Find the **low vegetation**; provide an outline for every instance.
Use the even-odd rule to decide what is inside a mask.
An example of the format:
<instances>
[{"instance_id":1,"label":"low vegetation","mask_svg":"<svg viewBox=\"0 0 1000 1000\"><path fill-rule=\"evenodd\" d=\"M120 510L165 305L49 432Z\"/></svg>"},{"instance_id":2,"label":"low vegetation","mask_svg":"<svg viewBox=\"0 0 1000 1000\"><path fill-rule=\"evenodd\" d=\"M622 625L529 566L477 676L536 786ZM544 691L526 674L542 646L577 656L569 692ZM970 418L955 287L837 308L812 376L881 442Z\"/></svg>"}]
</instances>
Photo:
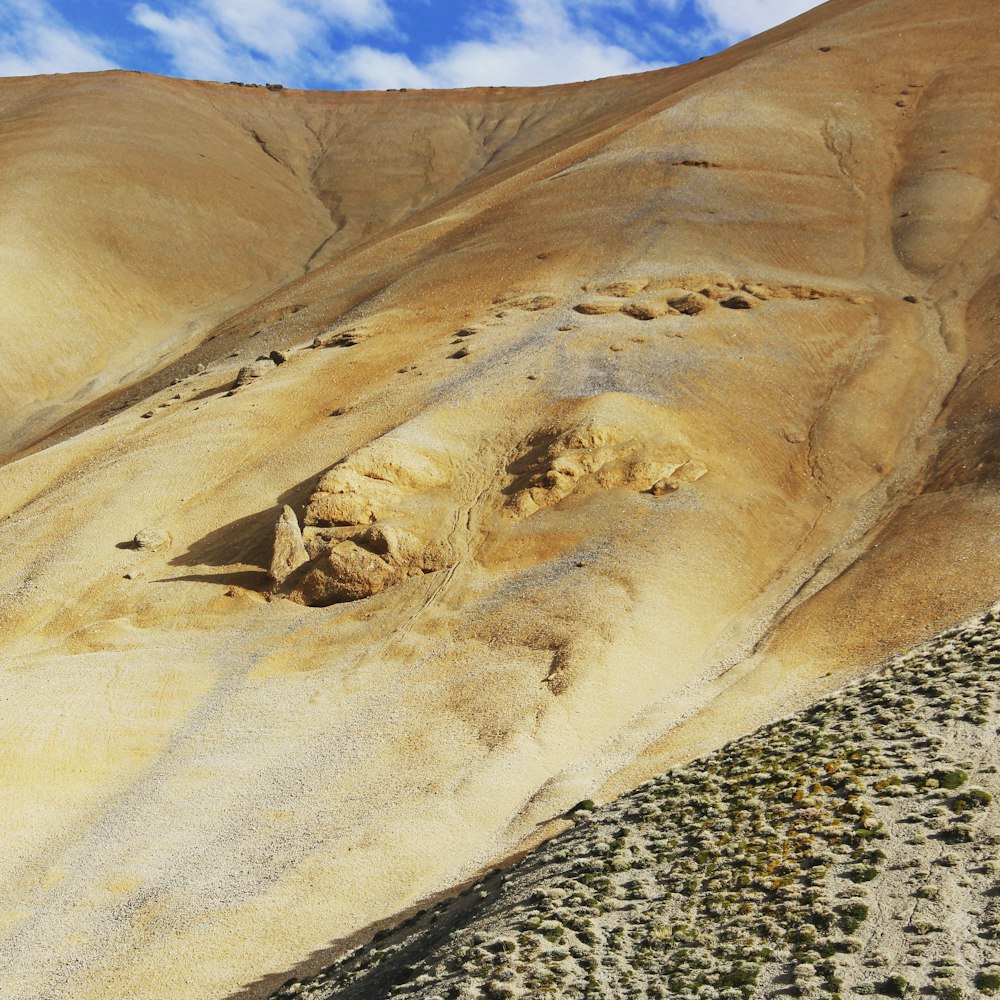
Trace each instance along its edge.
<instances>
[{"instance_id":1,"label":"low vegetation","mask_svg":"<svg viewBox=\"0 0 1000 1000\"><path fill-rule=\"evenodd\" d=\"M726 1000L771 996L836 998L868 995L968 1000L1000 990L1000 839L991 820L998 765L996 693L1000 671L1000 625L995 611L892 660L881 673L646 784L605 808L582 802L572 813L576 826L505 871L494 871L470 890L362 947L311 981L289 981L274 997L454 1000L560 997L599 1000L693 997Z\"/></svg>"}]
</instances>

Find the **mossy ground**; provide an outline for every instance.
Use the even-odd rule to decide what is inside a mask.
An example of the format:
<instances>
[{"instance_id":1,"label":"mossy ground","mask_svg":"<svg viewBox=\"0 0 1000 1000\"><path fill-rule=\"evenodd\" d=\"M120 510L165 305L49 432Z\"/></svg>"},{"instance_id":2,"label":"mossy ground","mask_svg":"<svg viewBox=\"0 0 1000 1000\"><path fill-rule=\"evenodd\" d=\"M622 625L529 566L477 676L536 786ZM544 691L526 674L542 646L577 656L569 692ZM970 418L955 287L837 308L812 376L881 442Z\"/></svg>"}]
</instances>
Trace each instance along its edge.
<instances>
[{"instance_id":1,"label":"mossy ground","mask_svg":"<svg viewBox=\"0 0 1000 1000\"><path fill-rule=\"evenodd\" d=\"M997 688L1000 681L1000 624L995 610L892 660L875 676L643 785L609 806L575 811L576 826L505 871L493 872L470 890L347 956L313 980L290 982L273 996L341 1000L410 997L445 1000L557 997L602 1000L691 997L727 1000L769 996L844 997L861 994L971 999L1000 988L1000 833L992 822L998 789Z\"/></svg>"}]
</instances>

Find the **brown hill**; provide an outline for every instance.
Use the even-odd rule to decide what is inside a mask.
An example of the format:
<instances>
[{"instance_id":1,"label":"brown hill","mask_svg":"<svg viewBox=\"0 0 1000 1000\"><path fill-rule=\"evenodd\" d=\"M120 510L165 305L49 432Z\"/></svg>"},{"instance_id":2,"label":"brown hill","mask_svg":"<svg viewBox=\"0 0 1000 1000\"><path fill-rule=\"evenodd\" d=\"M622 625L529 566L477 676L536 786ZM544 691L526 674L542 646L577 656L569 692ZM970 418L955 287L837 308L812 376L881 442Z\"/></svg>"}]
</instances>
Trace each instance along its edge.
<instances>
[{"instance_id":1,"label":"brown hill","mask_svg":"<svg viewBox=\"0 0 1000 1000\"><path fill-rule=\"evenodd\" d=\"M833 2L785 26L692 67L553 89L315 95L115 74L0 81L6 155L0 170L7 448L20 450L0 471L0 619L4 653L2 974L9 997L186 997L222 997L535 841L578 799L606 797L839 686L855 669L988 605L997 593L997 317L1000 310L1000 93L993 3Z\"/></svg>"},{"instance_id":2,"label":"brown hill","mask_svg":"<svg viewBox=\"0 0 1000 1000\"><path fill-rule=\"evenodd\" d=\"M9 370L1 398L9 415L0 448L24 446L88 403L178 359L187 360L216 322L329 260L365 243L474 180L485 179L551 141L568 142L567 133L585 134L621 117L638 95L663 89L645 77L539 91L498 89L402 95L305 92L198 83L114 72L67 77L14 78L4 81L0 101L6 147L0 183L5 205L0 231L5 299L4 343Z\"/></svg>"}]
</instances>

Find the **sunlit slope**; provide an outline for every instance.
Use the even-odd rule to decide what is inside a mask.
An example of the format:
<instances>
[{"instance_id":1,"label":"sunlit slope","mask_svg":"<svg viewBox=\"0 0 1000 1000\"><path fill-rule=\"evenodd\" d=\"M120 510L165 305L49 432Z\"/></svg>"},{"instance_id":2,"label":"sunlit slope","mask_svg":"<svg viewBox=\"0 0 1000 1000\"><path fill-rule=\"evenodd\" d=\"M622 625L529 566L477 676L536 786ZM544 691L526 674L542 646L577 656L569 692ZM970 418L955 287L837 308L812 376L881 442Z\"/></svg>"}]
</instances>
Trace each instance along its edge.
<instances>
[{"instance_id":1,"label":"sunlit slope","mask_svg":"<svg viewBox=\"0 0 1000 1000\"><path fill-rule=\"evenodd\" d=\"M14 995L158 997L166 981L192 996L222 996L509 854L579 799L623 787L808 701L852 670L989 604L996 595L995 393L990 386L997 349L997 163L980 151L1000 141L991 4L837 3L694 68L597 84L592 117L570 112L549 136L493 162L452 173L431 204L408 194L405 211L320 252L310 271L227 316L172 374L88 410L60 440L0 470L5 507L0 608L11 719L5 729L4 973ZM444 118L486 94L379 95L382 101L440 102ZM553 91L506 95L542 107ZM959 191L942 214L934 191ZM275 153L279 137L256 131Z\"/></svg>"},{"instance_id":2,"label":"sunlit slope","mask_svg":"<svg viewBox=\"0 0 1000 1000\"><path fill-rule=\"evenodd\" d=\"M494 89L445 95L329 94L198 83L116 72L0 80L0 279L4 287L2 347L7 361L0 396L7 417L0 439L0 452L30 443L81 406L159 368L197 346L218 319L403 219L468 181L570 128L580 128L649 82L564 87L545 92Z\"/></svg>"}]
</instances>

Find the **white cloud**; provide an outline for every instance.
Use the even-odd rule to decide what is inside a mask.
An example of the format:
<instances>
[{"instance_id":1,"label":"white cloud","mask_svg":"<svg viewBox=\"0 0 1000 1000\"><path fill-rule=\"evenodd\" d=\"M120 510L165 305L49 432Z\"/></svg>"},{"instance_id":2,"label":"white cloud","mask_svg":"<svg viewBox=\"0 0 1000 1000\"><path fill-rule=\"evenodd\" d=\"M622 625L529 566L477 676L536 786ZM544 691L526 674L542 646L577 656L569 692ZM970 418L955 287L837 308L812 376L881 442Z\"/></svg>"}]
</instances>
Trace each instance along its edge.
<instances>
[{"instance_id":1,"label":"white cloud","mask_svg":"<svg viewBox=\"0 0 1000 1000\"><path fill-rule=\"evenodd\" d=\"M315 0L316 9L329 19L343 22L357 31L371 31L388 27L392 21L391 13L384 0Z\"/></svg>"},{"instance_id":2,"label":"white cloud","mask_svg":"<svg viewBox=\"0 0 1000 1000\"><path fill-rule=\"evenodd\" d=\"M416 56L366 43L373 34L394 36L393 18L385 0L254 0L186 0L164 12L161 7L165 0L150 0L133 6L132 21L151 32L179 74L217 79L272 80L293 84L332 83L364 89L395 87L454 87L480 85L541 85L652 69L628 48L604 38L602 32L583 22L601 8L627 7L637 0L583 0L570 8L568 0L500 0L497 8L474 18L475 35ZM334 30L360 35L358 43L338 51L330 46L329 33Z\"/></svg>"},{"instance_id":3,"label":"white cloud","mask_svg":"<svg viewBox=\"0 0 1000 1000\"><path fill-rule=\"evenodd\" d=\"M73 30L45 0L6 0L0 10L0 76L17 76L38 74L93 71L112 68L114 64L106 56L100 41Z\"/></svg>"},{"instance_id":4,"label":"white cloud","mask_svg":"<svg viewBox=\"0 0 1000 1000\"><path fill-rule=\"evenodd\" d=\"M169 56L178 73L215 79L278 80L294 84L308 82L316 66L331 62L333 55L326 37L330 30L361 34L391 28L392 15L384 0L252 0L188 0L171 6L168 13L145 2L132 7L131 20L152 33L159 47Z\"/></svg>"},{"instance_id":5,"label":"white cloud","mask_svg":"<svg viewBox=\"0 0 1000 1000\"><path fill-rule=\"evenodd\" d=\"M642 71L662 64L646 63L624 46L607 41L601 32L574 17L563 0L510 0L499 13L480 18L479 24L486 37L456 42L416 62L406 55L363 46L353 47L335 59L331 68L339 83L363 89L404 86L417 87L464 87L482 85L537 86ZM608 0L592 0L575 8L585 7L592 18L597 7L606 4Z\"/></svg>"},{"instance_id":6,"label":"white cloud","mask_svg":"<svg viewBox=\"0 0 1000 1000\"><path fill-rule=\"evenodd\" d=\"M241 0L208 0L204 5L206 20L217 26L219 35L238 47L243 47L263 53L277 63L294 57L307 39L321 27L314 13L302 6L275 0L253 0L252 4Z\"/></svg>"},{"instance_id":7,"label":"white cloud","mask_svg":"<svg viewBox=\"0 0 1000 1000\"><path fill-rule=\"evenodd\" d=\"M369 32L388 27L391 23L391 15L383 0L253 0L252 4L243 0L201 0L200 5L209 19L218 26L226 38L250 47L274 61L280 63L315 45L328 28L339 27L355 32Z\"/></svg>"},{"instance_id":8,"label":"white cloud","mask_svg":"<svg viewBox=\"0 0 1000 1000\"><path fill-rule=\"evenodd\" d=\"M422 70L405 54L385 51L366 46L355 46L335 58L331 64L331 70L339 79L359 89L414 88L431 87L435 85L433 77Z\"/></svg>"},{"instance_id":9,"label":"white cloud","mask_svg":"<svg viewBox=\"0 0 1000 1000\"><path fill-rule=\"evenodd\" d=\"M133 22L155 34L159 46L168 54L175 69L183 76L220 79L255 76L257 67L249 54L239 52L228 45L214 25L204 17L181 14L171 17L153 10L144 4L138 4L132 11Z\"/></svg>"},{"instance_id":10,"label":"white cloud","mask_svg":"<svg viewBox=\"0 0 1000 1000\"><path fill-rule=\"evenodd\" d=\"M763 31L782 23L817 6L817 0L696 0L696 5L702 14L720 33L728 42L734 42Z\"/></svg>"},{"instance_id":11,"label":"white cloud","mask_svg":"<svg viewBox=\"0 0 1000 1000\"><path fill-rule=\"evenodd\" d=\"M403 22L426 4L445 4L444 0L132 0L131 17L167 58L170 72L209 79L283 82L292 86L411 87L448 87L482 85L540 85L640 71L662 65L665 54L688 57L766 29L809 8L816 0L480 0L476 5L446 4L456 11L452 26L438 46L416 47L400 33L390 8L396 7ZM0 0L0 75L109 69L111 44L74 30L56 9L63 0ZM130 52L130 41L120 35L118 56Z\"/></svg>"}]
</instances>

